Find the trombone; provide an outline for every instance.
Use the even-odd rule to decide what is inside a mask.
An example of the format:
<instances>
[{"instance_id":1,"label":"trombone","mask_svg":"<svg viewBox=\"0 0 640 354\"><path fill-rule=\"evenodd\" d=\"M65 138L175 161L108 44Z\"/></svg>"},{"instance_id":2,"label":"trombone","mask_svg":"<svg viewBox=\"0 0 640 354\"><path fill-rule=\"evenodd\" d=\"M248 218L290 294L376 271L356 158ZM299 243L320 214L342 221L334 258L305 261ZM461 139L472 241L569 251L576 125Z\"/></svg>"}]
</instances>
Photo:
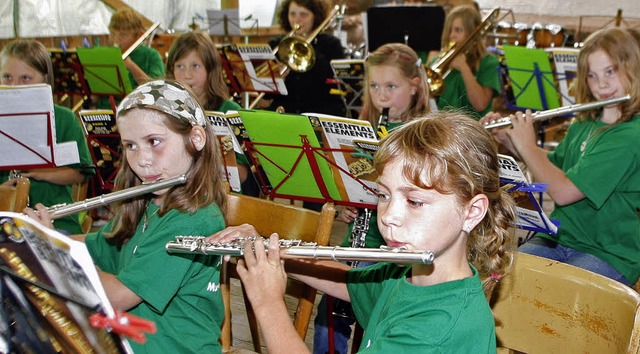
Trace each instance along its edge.
<instances>
[{"instance_id":1,"label":"trombone","mask_svg":"<svg viewBox=\"0 0 640 354\"><path fill-rule=\"evenodd\" d=\"M475 40L477 36L485 32L494 25L495 22L499 15L500 8L495 8L483 19L481 23L462 43L458 45L454 43L450 45L446 52L442 53L437 61L430 66L426 66L427 83L428 83L430 93L435 96L439 96L444 89L444 80L450 72L449 66L456 56L465 51L470 44Z\"/></svg>"},{"instance_id":2,"label":"trombone","mask_svg":"<svg viewBox=\"0 0 640 354\"><path fill-rule=\"evenodd\" d=\"M307 72L314 66L316 58L315 51L311 43L320 33L326 30L335 18L341 18L347 6L336 5L324 21L308 36L304 38L295 34L299 27L297 23L291 32L282 38L280 42L273 52L276 57L278 62L285 65L279 72L281 77L285 77L290 70L301 73ZM256 73L263 73L270 68L271 62L266 62L256 69ZM265 93L261 92L248 107L248 109L254 109L258 102L264 97Z\"/></svg>"}]
</instances>

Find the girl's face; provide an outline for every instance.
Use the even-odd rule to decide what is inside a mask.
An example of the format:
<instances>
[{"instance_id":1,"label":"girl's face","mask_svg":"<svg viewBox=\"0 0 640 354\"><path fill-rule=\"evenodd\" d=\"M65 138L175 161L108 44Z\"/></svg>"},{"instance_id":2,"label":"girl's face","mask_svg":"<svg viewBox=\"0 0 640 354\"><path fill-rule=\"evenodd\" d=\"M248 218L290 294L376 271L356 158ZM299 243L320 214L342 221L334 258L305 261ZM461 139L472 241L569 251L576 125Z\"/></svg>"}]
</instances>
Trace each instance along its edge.
<instances>
[{"instance_id":1,"label":"girl's face","mask_svg":"<svg viewBox=\"0 0 640 354\"><path fill-rule=\"evenodd\" d=\"M378 203L378 227L387 244L393 247L406 246L410 249L431 250L439 254L457 242L464 225L464 218L455 196L451 194L442 194L434 189L423 189L407 181L402 172L403 166L402 160L396 159L385 166L383 172L378 179L379 198Z\"/></svg>"},{"instance_id":2,"label":"girl's face","mask_svg":"<svg viewBox=\"0 0 640 354\"><path fill-rule=\"evenodd\" d=\"M462 19L460 17L456 17L458 18L453 19L449 36L449 41L453 41L457 44L458 44L464 41L467 35L463 25Z\"/></svg>"},{"instance_id":3,"label":"girl's face","mask_svg":"<svg viewBox=\"0 0 640 354\"><path fill-rule=\"evenodd\" d=\"M123 147L129 166L142 182L151 182L160 179L167 179L186 174L192 164L193 158L186 149L184 137L170 130L163 122L165 115L152 109L133 109L122 113L117 122ZM164 194L168 189L155 192L156 195Z\"/></svg>"},{"instance_id":4,"label":"girl's face","mask_svg":"<svg viewBox=\"0 0 640 354\"><path fill-rule=\"evenodd\" d=\"M110 33L110 38L113 44L121 49L122 53L129 49L129 47L135 43L139 36L136 32L130 31L125 31L115 30Z\"/></svg>"},{"instance_id":5,"label":"girl's face","mask_svg":"<svg viewBox=\"0 0 640 354\"><path fill-rule=\"evenodd\" d=\"M174 62L173 73L176 80L183 82L189 86L194 92L200 104L204 104L207 100L208 74L203 61L196 51L192 50Z\"/></svg>"},{"instance_id":6,"label":"girl's face","mask_svg":"<svg viewBox=\"0 0 640 354\"><path fill-rule=\"evenodd\" d=\"M589 69L587 76L587 80L588 86L593 96L598 100L603 100L622 96L626 94L626 91L617 69L606 52L602 50L598 50L587 56L587 61Z\"/></svg>"},{"instance_id":7,"label":"girl's face","mask_svg":"<svg viewBox=\"0 0 640 354\"><path fill-rule=\"evenodd\" d=\"M463 267L466 263L467 238L462 230L470 230L479 222L477 213L479 209L470 205L475 205L476 198L483 199L477 196L467 205L460 205L454 194L443 194L433 189L427 189L421 188L408 181L403 174L403 159L395 159L386 165L378 180L379 199L377 204L378 222L378 227L387 245L391 247L398 247L405 246L410 250L431 250L436 256L436 264L447 265L459 265Z\"/></svg>"},{"instance_id":8,"label":"girl's face","mask_svg":"<svg viewBox=\"0 0 640 354\"><path fill-rule=\"evenodd\" d=\"M295 2L291 2L289 6L288 13L288 19L291 26L293 28L296 26L294 25L299 23L300 27L296 33L300 35L307 35L313 31L314 18L314 14L308 9L300 5Z\"/></svg>"},{"instance_id":9,"label":"girl's face","mask_svg":"<svg viewBox=\"0 0 640 354\"><path fill-rule=\"evenodd\" d=\"M398 121L403 114L411 108L412 96L416 94L419 82L419 78L407 79L399 68L393 66L383 65L370 66L368 75L369 83L369 94L373 104L380 112L384 108L389 108L389 115L390 121Z\"/></svg>"},{"instance_id":10,"label":"girl's face","mask_svg":"<svg viewBox=\"0 0 640 354\"><path fill-rule=\"evenodd\" d=\"M47 81L46 75L43 74L36 69L30 66L22 60L11 56L6 56L0 62L0 84L7 85L25 85L43 83Z\"/></svg>"}]
</instances>

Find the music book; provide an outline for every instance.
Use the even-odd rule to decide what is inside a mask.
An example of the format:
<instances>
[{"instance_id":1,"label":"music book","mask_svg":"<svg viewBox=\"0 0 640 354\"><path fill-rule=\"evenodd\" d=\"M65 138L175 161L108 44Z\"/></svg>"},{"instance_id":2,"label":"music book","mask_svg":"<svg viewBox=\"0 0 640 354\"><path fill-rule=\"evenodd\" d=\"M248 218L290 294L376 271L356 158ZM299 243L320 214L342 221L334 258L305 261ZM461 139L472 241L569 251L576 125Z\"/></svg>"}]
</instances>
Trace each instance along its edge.
<instances>
[{"instance_id":1,"label":"music book","mask_svg":"<svg viewBox=\"0 0 640 354\"><path fill-rule=\"evenodd\" d=\"M43 327L47 334L45 339L53 349L66 353L128 353L132 352L127 340L101 329L94 328L88 318L95 313L101 313L111 318L116 315L108 300L92 260L84 244L73 240L53 230L44 227L22 213L0 212L0 260L2 264L3 286L19 286L17 293L18 298L24 297L28 302L22 312L31 311L36 321L30 321ZM34 329L26 326L18 331L29 331ZM6 301L7 292L2 291Z\"/></svg>"},{"instance_id":2,"label":"music book","mask_svg":"<svg viewBox=\"0 0 640 354\"><path fill-rule=\"evenodd\" d=\"M352 139L375 136L373 129L368 123L347 118L311 113L304 115L283 114L270 111L241 110L236 112L227 112L227 118L235 137L247 156L265 195L272 197L278 197L316 202L333 202L337 204L359 207L374 207L377 202L372 197L375 193L375 185L362 181L354 174L361 174L362 165L358 165L357 156L349 155L357 152L352 146Z\"/></svg>"},{"instance_id":3,"label":"music book","mask_svg":"<svg viewBox=\"0 0 640 354\"><path fill-rule=\"evenodd\" d=\"M132 85L129 79L129 75L122 58L122 53L120 48L116 47L95 47L89 48L77 47L76 51L83 69L83 72L88 84L91 94L100 95L105 95L124 96L132 91Z\"/></svg>"},{"instance_id":4,"label":"music book","mask_svg":"<svg viewBox=\"0 0 640 354\"><path fill-rule=\"evenodd\" d=\"M223 164L221 172L230 186L232 191L237 192L241 192L241 182L239 174L237 156L244 154L230 127L227 118L223 112L207 111L205 113L211 125L218 140L221 151Z\"/></svg>"},{"instance_id":5,"label":"music book","mask_svg":"<svg viewBox=\"0 0 640 354\"><path fill-rule=\"evenodd\" d=\"M559 86L559 91L561 98L562 106L567 106L575 104L575 98L571 90L573 82L577 75L577 70L578 56L580 49L578 48L555 47L553 48L547 48L547 50L552 56L555 70L554 74Z\"/></svg>"},{"instance_id":6,"label":"music book","mask_svg":"<svg viewBox=\"0 0 640 354\"><path fill-rule=\"evenodd\" d=\"M120 136L117 129L115 114L112 110L81 110L79 114L86 136L91 156L96 169L96 178L101 189L105 191L111 191L115 184L115 177L119 168L118 163L120 159L121 149L121 143Z\"/></svg>"},{"instance_id":7,"label":"music book","mask_svg":"<svg viewBox=\"0 0 640 354\"><path fill-rule=\"evenodd\" d=\"M544 185L530 184L520 167L513 157L506 155L498 154L500 166L500 175L501 188L509 193L516 203L516 210L517 216L516 227L526 230L545 233L552 235L557 234L557 225L548 218L534 195L545 191Z\"/></svg>"},{"instance_id":8,"label":"music book","mask_svg":"<svg viewBox=\"0 0 640 354\"><path fill-rule=\"evenodd\" d=\"M329 160L333 162L330 166L342 199L356 203L367 204L369 208L375 208L377 204L377 192L376 184L377 174L373 167L372 155L358 149L368 142L372 145L377 145L376 132L368 121L314 113L304 113L309 119L311 124L321 137L321 144Z\"/></svg>"},{"instance_id":9,"label":"music book","mask_svg":"<svg viewBox=\"0 0 640 354\"><path fill-rule=\"evenodd\" d=\"M53 97L51 86L44 84L36 85L12 86L0 85L0 157L0 169L4 170L15 169L26 169L42 167L55 167L79 163L79 155L76 141L56 143L56 136Z\"/></svg>"},{"instance_id":10,"label":"music book","mask_svg":"<svg viewBox=\"0 0 640 354\"><path fill-rule=\"evenodd\" d=\"M223 64L226 60L230 72L226 74L235 78L241 92L262 92L286 95L288 93L278 65L275 64L275 56L268 44L235 44L222 46L222 52Z\"/></svg>"}]
</instances>

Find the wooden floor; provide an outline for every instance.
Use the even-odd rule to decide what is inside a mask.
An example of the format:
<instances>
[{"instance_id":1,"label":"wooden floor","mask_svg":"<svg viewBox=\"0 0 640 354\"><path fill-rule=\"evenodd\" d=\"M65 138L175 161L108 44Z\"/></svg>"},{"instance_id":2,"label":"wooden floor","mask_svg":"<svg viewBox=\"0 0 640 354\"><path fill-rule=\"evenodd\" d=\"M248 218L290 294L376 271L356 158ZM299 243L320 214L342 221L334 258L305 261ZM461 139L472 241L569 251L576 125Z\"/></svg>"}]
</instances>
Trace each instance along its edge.
<instances>
[{"instance_id":1,"label":"wooden floor","mask_svg":"<svg viewBox=\"0 0 640 354\"><path fill-rule=\"evenodd\" d=\"M240 281L236 279L231 279L231 295L232 326L233 340L232 344L234 348L241 349L253 350L253 345L247 321L243 297L240 285ZM347 230L346 224L335 221L331 240L331 244L337 244L341 243L346 234ZM309 349L312 350L312 346L314 333L313 319L315 318L316 314L317 305L321 298L321 294L316 295L316 306L313 311L312 318L306 338L306 342ZM286 298L285 300L289 309L291 317L292 318L297 303L292 299ZM267 353L266 349L263 345L261 353Z\"/></svg>"}]
</instances>

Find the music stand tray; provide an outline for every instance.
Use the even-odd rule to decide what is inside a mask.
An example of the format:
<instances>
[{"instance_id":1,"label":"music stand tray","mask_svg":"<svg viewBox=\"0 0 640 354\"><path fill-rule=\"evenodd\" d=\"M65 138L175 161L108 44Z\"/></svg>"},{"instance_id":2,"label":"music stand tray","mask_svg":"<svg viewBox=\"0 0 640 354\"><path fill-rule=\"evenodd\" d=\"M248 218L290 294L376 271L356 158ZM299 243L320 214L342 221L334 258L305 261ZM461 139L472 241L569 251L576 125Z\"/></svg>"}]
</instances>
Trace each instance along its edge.
<instances>
[{"instance_id":1,"label":"music stand tray","mask_svg":"<svg viewBox=\"0 0 640 354\"><path fill-rule=\"evenodd\" d=\"M235 9L211 10L207 10L207 14L209 27L209 34L213 36L226 36L235 35L240 36L242 35L240 26L239 11L236 7Z\"/></svg>"}]
</instances>

